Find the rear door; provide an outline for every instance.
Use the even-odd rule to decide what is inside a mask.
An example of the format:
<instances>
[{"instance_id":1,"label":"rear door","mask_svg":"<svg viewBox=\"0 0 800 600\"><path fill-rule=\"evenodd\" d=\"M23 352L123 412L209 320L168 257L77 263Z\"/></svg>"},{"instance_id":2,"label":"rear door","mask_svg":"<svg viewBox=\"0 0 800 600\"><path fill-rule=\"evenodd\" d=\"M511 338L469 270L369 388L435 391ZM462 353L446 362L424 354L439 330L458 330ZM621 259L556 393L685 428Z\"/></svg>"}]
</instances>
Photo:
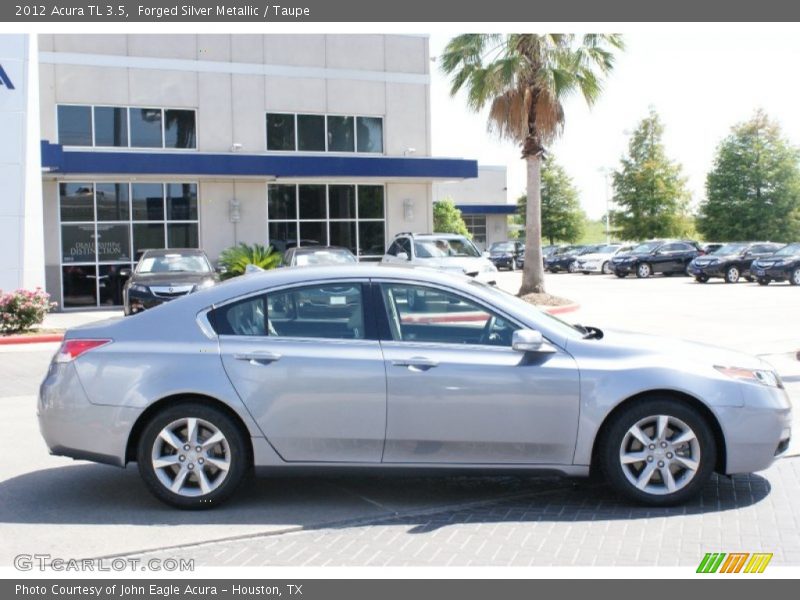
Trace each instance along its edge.
<instances>
[{"instance_id":1,"label":"rear door","mask_svg":"<svg viewBox=\"0 0 800 600\"><path fill-rule=\"evenodd\" d=\"M365 305L366 284L360 280L299 285L246 298L219 308L212 313L214 326L219 335L222 362L230 380L267 439L284 460L310 462L380 462L383 448L386 422L386 386L383 356Z\"/></svg>"}]
</instances>

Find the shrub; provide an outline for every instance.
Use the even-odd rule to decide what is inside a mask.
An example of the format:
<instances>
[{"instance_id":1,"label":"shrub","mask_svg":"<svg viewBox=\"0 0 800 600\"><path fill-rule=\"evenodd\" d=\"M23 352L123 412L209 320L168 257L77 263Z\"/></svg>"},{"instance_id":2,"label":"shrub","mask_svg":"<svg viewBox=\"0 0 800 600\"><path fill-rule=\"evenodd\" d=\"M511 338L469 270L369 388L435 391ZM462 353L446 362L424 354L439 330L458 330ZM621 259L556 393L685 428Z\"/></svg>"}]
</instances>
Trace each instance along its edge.
<instances>
[{"instance_id":1,"label":"shrub","mask_svg":"<svg viewBox=\"0 0 800 600\"><path fill-rule=\"evenodd\" d=\"M45 316L57 304L49 300L50 296L39 287L32 291L19 289L13 292L4 293L0 292L0 333L18 333L28 331L36 325L41 324Z\"/></svg>"},{"instance_id":2,"label":"shrub","mask_svg":"<svg viewBox=\"0 0 800 600\"><path fill-rule=\"evenodd\" d=\"M258 244L249 245L244 243L238 245L227 249L222 252L218 261L221 266L225 267L227 271L223 274L222 278L225 279L244 274L246 267L251 264L266 270L275 268L279 265L282 255L271 246L266 246Z\"/></svg>"}]
</instances>

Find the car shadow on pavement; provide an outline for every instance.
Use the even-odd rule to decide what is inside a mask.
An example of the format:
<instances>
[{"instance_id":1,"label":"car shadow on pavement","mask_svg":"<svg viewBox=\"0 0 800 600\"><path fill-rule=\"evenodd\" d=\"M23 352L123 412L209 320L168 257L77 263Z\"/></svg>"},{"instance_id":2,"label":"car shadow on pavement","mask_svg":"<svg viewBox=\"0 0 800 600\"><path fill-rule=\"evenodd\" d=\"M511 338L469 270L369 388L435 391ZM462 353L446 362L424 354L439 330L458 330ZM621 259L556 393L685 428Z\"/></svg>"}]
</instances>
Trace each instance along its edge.
<instances>
[{"instance_id":1,"label":"car shadow on pavement","mask_svg":"<svg viewBox=\"0 0 800 600\"><path fill-rule=\"evenodd\" d=\"M278 476L248 480L228 503L211 511L181 511L169 508L151 497L142 483L135 468L119 469L95 464L78 464L26 473L0 482L0 523L42 524L141 525L262 525L313 528L389 521L413 526L411 532L420 533L462 521L593 521L665 517L733 510L757 504L771 492L769 480L755 474L726 477L714 476L698 498L675 508L655 508L636 505L617 496L604 485L590 480L543 476L479 476L471 475L441 476L360 475Z\"/></svg>"}]
</instances>

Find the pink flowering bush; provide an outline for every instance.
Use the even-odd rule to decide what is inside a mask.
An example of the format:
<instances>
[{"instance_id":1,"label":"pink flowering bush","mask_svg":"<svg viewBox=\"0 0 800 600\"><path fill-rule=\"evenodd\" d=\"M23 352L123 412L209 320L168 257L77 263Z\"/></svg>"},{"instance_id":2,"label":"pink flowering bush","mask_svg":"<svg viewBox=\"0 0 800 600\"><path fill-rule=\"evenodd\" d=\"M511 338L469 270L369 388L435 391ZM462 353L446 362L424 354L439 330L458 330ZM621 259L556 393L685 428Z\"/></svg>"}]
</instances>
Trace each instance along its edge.
<instances>
[{"instance_id":1,"label":"pink flowering bush","mask_svg":"<svg viewBox=\"0 0 800 600\"><path fill-rule=\"evenodd\" d=\"M45 315L57 304L49 301L50 296L39 287L32 291L19 289L13 292L4 293L0 292L0 333L7 334L24 332L42 323Z\"/></svg>"}]
</instances>

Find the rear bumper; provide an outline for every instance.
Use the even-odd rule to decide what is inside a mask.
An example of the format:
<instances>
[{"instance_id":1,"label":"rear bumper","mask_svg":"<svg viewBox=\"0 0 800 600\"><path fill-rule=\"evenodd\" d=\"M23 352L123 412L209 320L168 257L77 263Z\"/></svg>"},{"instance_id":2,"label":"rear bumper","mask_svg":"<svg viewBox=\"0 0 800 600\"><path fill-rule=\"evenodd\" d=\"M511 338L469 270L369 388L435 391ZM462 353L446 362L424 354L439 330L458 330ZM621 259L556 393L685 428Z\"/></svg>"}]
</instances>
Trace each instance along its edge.
<instances>
[{"instance_id":1,"label":"rear bumper","mask_svg":"<svg viewBox=\"0 0 800 600\"><path fill-rule=\"evenodd\" d=\"M73 363L61 364L52 364L45 379L40 386L37 413L40 431L49 449L52 454L124 467L128 435L142 410L90 403L79 380Z\"/></svg>"}]
</instances>

